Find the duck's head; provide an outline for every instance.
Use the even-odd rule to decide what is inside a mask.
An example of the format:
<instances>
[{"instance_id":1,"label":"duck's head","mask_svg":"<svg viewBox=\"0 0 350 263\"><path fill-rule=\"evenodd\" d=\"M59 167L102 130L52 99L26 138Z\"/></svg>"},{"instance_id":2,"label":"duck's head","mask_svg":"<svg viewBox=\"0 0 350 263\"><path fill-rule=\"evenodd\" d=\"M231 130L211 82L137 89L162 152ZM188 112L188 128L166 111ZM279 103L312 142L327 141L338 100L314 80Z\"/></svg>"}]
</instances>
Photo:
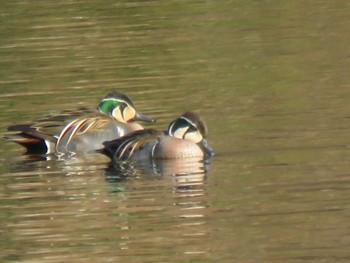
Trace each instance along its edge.
<instances>
[{"instance_id":1,"label":"duck's head","mask_svg":"<svg viewBox=\"0 0 350 263\"><path fill-rule=\"evenodd\" d=\"M168 134L171 136L179 139L188 140L199 145L205 153L209 156L214 156L214 152L207 142L206 138L208 133L206 124L204 120L203 120L198 113L190 111L185 113L178 118L171 122L168 128Z\"/></svg>"},{"instance_id":2,"label":"duck's head","mask_svg":"<svg viewBox=\"0 0 350 263\"><path fill-rule=\"evenodd\" d=\"M156 122L156 119L145 116L136 110L135 106L131 100L126 94L116 91L115 91L106 95L101 101L97 108L100 112L106 115L111 117L120 122L125 123L136 121Z\"/></svg>"}]
</instances>

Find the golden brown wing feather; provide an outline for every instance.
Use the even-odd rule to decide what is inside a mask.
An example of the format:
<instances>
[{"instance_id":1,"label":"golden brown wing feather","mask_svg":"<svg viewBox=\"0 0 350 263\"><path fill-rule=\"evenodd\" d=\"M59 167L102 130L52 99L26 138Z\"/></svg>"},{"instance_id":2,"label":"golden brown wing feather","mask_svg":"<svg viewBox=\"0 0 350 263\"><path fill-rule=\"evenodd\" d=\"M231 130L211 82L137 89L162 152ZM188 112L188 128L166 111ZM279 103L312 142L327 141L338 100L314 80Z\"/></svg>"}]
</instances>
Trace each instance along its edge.
<instances>
[{"instance_id":1,"label":"golden brown wing feather","mask_svg":"<svg viewBox=\"0 0 350 263\"><path fill-rule=\"evenodd\" d=\"M125 160L129 159L132 155L138 151L142 150L149 142L156 140L162 133L156 130L152 129L146 129L144 130L139 130L131 133L127 135L112 141L107 141L102 144L106 147L102 151L104 154L116 160Z\"/></svg>"}]
</instances>

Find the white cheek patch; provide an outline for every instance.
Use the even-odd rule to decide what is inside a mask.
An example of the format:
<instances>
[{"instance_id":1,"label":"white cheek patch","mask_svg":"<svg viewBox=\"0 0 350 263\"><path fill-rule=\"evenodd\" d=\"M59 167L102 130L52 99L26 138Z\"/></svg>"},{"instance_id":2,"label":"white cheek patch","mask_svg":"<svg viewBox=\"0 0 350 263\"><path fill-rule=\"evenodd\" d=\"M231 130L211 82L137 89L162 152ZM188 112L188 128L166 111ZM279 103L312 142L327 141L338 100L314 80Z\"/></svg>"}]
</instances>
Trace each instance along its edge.
<instances>
[{"instance_id":1,"label":"white cheek patch","mask_svg":"<svg viewBox=\"0 0 350 263\"><path fill-rule=\"evenodd\" d=\"M187 132L185 135L184 139L191 141L195 143L199 143L203 138L199 132L197 131L193 132Z\"/></svg>"},{"instance_id":2,"label":"white cheek patch","mask_svg":"<svg viewBox=\"0 0 350 263\"><path fill-rule=\"evenodd\" d=\"M188 129L188 127L184 127L182 128L178 128L173 134L174 137L181 139L183 139L184 134L185 134Z\"/></svg>"}]
</instances>

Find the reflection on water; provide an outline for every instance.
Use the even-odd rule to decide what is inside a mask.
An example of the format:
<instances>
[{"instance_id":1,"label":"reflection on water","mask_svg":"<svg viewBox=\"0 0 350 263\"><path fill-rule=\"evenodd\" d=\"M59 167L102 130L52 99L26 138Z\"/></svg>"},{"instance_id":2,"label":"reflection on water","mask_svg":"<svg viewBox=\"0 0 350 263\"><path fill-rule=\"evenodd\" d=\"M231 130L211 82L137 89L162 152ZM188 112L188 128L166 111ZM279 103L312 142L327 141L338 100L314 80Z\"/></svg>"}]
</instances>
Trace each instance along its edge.
<instances>
[{"instance_id":1,"label":"reflection on water","mask_svg":"<svg viewBox=\"0 0 350 263\"><path fill-rule=\"evenodd\" d=\"M108 165L97 162L96 156L91 158L60 161L54 160L41 161L25 158L16 160L11 172L17 176L7 186L9 201L19 200L21 205L15 209L7 207L11 214L11 222L7 226L9 248L23 246L34 252L27 252L24 258L31 260L44 259L50 261L69 259L85 260L90 259L99 260L103 252L102 258L129 258L136 261L141 259L144 253L165 259L168 255L166 248L174 244L179 244L178 254L205 254L208 249L204 240L207 236L208 226L206 221L207 211L206 180L208 165L198 161L170 161L163 165L159 162L143 166L129 162ZM12 251L5 250L8 259L14 258L22 259L21 249ZM81 253L76 251L74 255L65 255L77 246L83 249ZM93 250L87 258L84 250L89 248ZM99 250L92 249L98 243ZM143 229L145 224L149 225L147 229ZM143 251L138 250L143 246Z\"/></svg>"},{"instance_id":2,"label":"reflection on water","mask_svg":"<svg viewBox=\"0 0 350 263\"><path fill-rule=\"evenodd\" d=\"M107 170L107 180L112 185L119 181L123 178L127 180L133 180L132 185L137 185L137 180L150 180L152 183L144 185L142 189L138 189L138 192L134 198L145 198L142 193L145 191L147 197L150 194L149 198L157 203L156 196L152 196L153 191L156 195L159 190L163 193L159 198L166 198L170 197L168 205L171 205L172 209L168 211L167 207L157 205L155 209L149 207L146 211L159 211L166 212L171 221L167 223L166 228L176 229L175 234L172 238L162 235L156 238L164 245L181 242L184 254L195 254L208 252L205 243L201 246L201 238L207 234L206 217L207 210L206 191L206 178L208 170L208 164L200 160L167 160L161 161L157 160L150 164L144 164L125 162L114 164ZM164 187L164 189L154 189L159 187ZM174 235L170 232L170 236Z\"/></svg>"}]
</instances>

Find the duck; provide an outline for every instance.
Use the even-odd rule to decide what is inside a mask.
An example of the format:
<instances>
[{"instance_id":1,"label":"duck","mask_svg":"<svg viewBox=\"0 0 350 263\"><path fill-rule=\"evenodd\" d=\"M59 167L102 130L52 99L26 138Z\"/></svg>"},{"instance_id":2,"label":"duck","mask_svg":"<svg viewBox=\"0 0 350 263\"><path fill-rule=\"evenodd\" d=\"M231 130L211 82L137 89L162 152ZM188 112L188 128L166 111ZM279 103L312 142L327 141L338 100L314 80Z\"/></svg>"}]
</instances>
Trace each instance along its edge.
<instances>
[{"instance_id":1,"label":"duck","mask_svg":"<svg viewBox=\"0 0 350 263\"><path fill-rule=\"evenodd\" d=\"M206 138L208 133L206 124L202 117L196 112L190 111L185 113L170 123L166 131L160 131L152 129L137 130L117 139L110 141L103 142L104 148L99 151L108 156L115 162L129 160L148 160L152 159L157 160L174 159L203 158L211 157L215 155L214 151L209 145Z\"/></svg>"},{"instance_id":2,"label":"duck","mask_svg":"<svg viewBox=\"0 0 350 263\"><path fill-rule=\"evenodd\" d=\"M11 134L6 135L5 139L19 144L25 147L28 153L50 154L54 153L59 155L92 152L103 147L103 142L116 139L134 131L143 130L143 127L135 121L155 122L156 119L146 116L136 110L135 106L131 99L124 93L117 91L112 91L102 98L96 109L84 108L80 108L76 110L67 110L55 115L50 115L33 122L22 124L13 125L7 128Z\"/></svg>"}]
</instances>

